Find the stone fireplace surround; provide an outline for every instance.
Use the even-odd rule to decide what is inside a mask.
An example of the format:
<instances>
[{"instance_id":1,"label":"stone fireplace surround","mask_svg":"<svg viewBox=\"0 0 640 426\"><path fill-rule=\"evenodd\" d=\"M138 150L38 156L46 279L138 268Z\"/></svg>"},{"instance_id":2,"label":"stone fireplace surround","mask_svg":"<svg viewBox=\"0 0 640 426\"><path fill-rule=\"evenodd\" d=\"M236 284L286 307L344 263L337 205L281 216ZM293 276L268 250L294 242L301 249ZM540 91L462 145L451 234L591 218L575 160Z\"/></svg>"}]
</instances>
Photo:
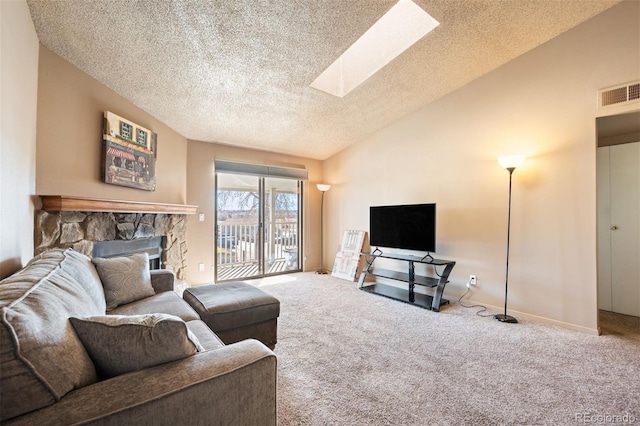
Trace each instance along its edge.
<instances>
[{"instance_id":1,"label":"stone fireplace surround","mask_svg":"<svg viewBox=\"0 0 640 426\"><path fill-rule=\"evenodd\" d=\"M57 196L41 196L43 209L36 212L34 243L36 255L50 248L71 248L92 258L94 243L98 241L127 240L155 237L162 237L162 252L161 267L172 270L178 280L185 280L187 274L186 255L187 251L186 236L186 214L195 214L196 206L151 203L144 203Z\"/></svg>"}]
</instances>

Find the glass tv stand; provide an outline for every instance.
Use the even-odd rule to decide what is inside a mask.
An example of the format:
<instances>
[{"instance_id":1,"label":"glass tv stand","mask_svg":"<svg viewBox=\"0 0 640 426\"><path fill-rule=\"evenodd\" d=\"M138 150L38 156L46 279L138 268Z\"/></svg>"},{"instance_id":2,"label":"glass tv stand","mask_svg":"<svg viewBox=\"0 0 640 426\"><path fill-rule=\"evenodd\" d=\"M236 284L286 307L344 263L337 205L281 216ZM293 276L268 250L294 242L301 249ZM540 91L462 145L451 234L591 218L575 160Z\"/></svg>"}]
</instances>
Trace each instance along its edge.
<instances>
[{"instance_id":1,"label":"glass tv stand","mask_svg":"<svg viewBox=\"0 0 640 426\"><path fill-rule=\"evenodd\" d=\"M397 300L434 311L439 312L441 306L450 302L442 298L443 292L449 276L456 262L448 260L435 259L429 255L423 257L391 253L384 253L377 250L373 252L361 252L365 257L365 265L361 272L358 284L360 290ZM378 268L373 268L373 264L377 258L400 260L408 263L408 273ZM365 282L367 276L379 277L407 283L407 289L375 282ZM428 277L415 274L415 263L433 265L436 277ZM416 285L433 288L434 290L432 296L414 292ZM443 272L438 272L437 267L444 267Z\"/></svg>"}]
</instances>

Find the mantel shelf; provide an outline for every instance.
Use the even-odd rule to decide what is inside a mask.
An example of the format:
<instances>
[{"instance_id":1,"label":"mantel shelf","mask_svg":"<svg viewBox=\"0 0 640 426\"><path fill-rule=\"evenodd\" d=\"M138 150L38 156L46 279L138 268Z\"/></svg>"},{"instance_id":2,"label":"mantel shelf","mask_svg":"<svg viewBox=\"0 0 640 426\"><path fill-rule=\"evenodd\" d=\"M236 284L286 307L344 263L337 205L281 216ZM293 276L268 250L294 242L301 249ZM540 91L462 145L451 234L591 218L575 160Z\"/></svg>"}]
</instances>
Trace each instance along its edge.
<instances>
[{"instance_id":1,"label":"mantel shelf","mask_svg":"<svg viewBox=\"0 0 640 426\"><path fill-rule=\"evenodd\" d=\"M78 211L101 212L132 213L145 213L184 214L188 215L196 213L197 207L192 205L172 204L114 200L85 198L81 197L74 197L55 195L40 195L42 203L42 209L46 211Z\"/></svg>"}]
</instances>

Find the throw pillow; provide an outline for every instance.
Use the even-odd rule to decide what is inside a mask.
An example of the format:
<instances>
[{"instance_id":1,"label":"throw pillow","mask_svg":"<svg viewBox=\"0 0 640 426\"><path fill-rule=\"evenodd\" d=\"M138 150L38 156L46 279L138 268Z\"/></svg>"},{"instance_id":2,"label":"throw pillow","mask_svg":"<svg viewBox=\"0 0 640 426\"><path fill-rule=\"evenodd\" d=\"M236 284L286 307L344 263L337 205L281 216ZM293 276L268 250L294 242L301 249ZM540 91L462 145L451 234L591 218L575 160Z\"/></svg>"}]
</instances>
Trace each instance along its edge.
<instances>
[{"instance_id":1,"label":"throw pillow","mask_svg":"<svg viewBox=\"0 0 640 426\"><path fill-rule=\"evenodd\" d=\"M149 259L147 253L141 253L125 257L103 258L94 258L93 262L103 285L106 302L106 311L114 310L117 306L135 301L156 294L152 286L149 268Z\"/></svg>"},{"instance_id":2,"label":"throw pillow","mask_svg":"<svg viewBox=\"0 0 640 426\"><path fill-rule=\"evenodd\" d=\"M155 314L128 316L112 315L81 318L70 317L70 321L90 357L93 361L100 378L105 379L126 373L185 358L204 350L197 338L187 327L186 323L180 318L172 315L159 313Z\"/></svg>"}]
</instances>

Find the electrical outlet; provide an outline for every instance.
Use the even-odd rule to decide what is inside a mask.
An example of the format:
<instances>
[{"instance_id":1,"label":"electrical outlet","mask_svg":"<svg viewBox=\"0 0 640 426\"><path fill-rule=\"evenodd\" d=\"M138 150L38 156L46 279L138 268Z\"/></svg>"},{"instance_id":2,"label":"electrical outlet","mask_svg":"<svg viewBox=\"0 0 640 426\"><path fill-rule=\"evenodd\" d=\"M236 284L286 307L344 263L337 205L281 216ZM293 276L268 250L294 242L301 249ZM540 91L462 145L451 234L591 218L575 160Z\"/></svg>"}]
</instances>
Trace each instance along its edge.
<instances>
[{"instance_id":1,"label":"electrical outlet","mask_svg":"<svg viewBox=\"0 0 640 426\"><path fill-rule=\"evenodd\" d=\"M203 263L199 263L199 271L204 271L205 268L205 264Z\"/></svg>"},{"instance_id":2,"label":"electrical outlet","mask_svg":"<svg viewBox=\"0 0 640 426\"><path fill-rule=\"evenodd\" d=\"M470 275L470 277L469 281L470 285L477 285L476 276L477 275Z\"/></svg>"}]
</instances>

